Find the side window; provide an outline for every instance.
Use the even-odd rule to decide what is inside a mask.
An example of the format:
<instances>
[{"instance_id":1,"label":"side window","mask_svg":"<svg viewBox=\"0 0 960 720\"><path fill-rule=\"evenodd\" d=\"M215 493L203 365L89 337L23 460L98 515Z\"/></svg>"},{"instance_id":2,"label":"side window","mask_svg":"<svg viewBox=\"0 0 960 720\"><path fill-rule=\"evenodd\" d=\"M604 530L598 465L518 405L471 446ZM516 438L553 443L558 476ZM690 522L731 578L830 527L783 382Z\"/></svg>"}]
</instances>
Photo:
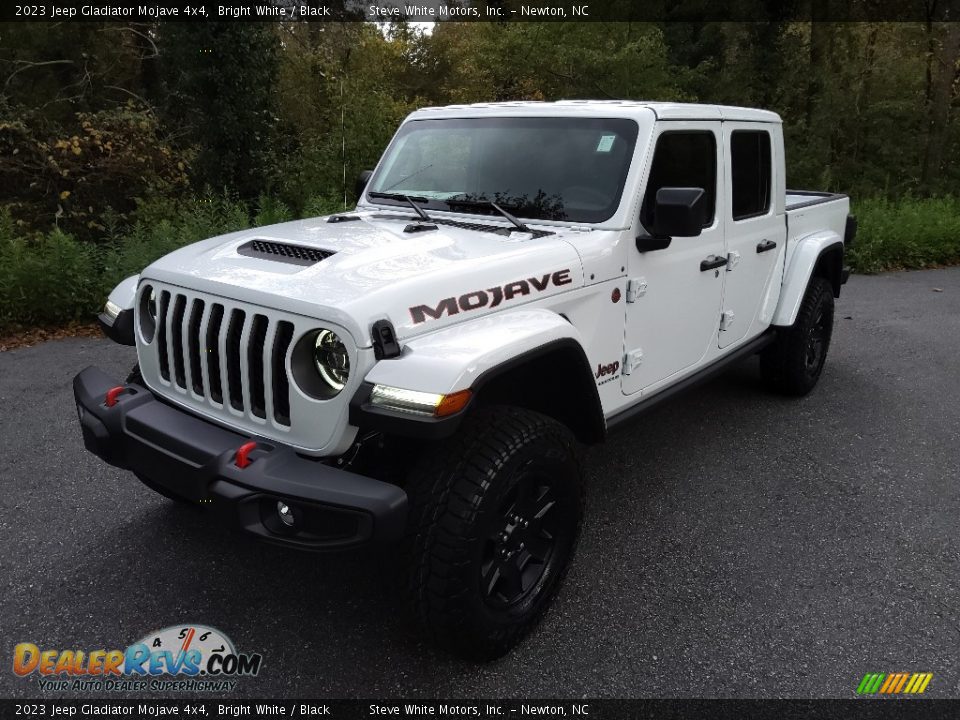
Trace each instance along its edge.
<instances>
[{"instance_id":1,"label":"side window","mask_svg":"<svg viewBox=\"0 0 960 720\"><path fill-rule=\"evenodd\" d=\"M738 130L731 133L730 148L732 188L732 216L735 221L767 213L770 207L771 183L771 144L769 132L763 131L750 131Z\"/></svg>"},{"instance_id":2,"label":"side window","mask_svg":"<svg viewBox=\"0 0 960 720\"><path fill-rule=\"evenodd\" d=\"M644 198L641 208L641 223L648 228L652 226L652 213L657 191L664 187L698 187L706 190L707 218L704 227L711 225L714 217L716 196L716 141L714 133L709 131L672 131L661 134L658 138Z\"/></svg>"}]
</instances>

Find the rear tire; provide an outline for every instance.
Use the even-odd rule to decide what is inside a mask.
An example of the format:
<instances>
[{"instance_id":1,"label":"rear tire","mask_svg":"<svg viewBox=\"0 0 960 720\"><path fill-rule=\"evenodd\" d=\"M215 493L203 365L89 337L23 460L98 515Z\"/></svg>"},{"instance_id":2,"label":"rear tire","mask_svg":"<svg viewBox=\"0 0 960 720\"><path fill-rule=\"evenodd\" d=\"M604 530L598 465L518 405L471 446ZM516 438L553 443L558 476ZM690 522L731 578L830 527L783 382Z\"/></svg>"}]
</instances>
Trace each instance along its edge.
<instances>
[{"instance_id":1,"label":"rear tire","mask_svg":"<svg viewBox=\"0 0 960 720\"><path fill-rule=\"evenodd\" d=\"M815 387L821 375L831 340L834 316L834 301L832 285L824 278L814 277L810 281L795 322L791 327L778 330L776 340L760 354L761 374L768 386L781 393L794 396L804 396Z\"/></svg>"},{"instance_id":2,"label":"rear tire","mask_svg":"<svg viewBox=\"0 0 960 720\"><path fill-rule=\"evenodd\" d=\"M408 607L418 625L437 644L463 657L487 661L501 656L522 640L543 614L562 581L578 540L583 511L583 491L575 440L567 428L539 413L510 407L495 407L482 410L466 420L458 434L425 456L411 474L407 487L411 510L402 551L407 571L403 588Z\"/></svg>"}]
</instances>

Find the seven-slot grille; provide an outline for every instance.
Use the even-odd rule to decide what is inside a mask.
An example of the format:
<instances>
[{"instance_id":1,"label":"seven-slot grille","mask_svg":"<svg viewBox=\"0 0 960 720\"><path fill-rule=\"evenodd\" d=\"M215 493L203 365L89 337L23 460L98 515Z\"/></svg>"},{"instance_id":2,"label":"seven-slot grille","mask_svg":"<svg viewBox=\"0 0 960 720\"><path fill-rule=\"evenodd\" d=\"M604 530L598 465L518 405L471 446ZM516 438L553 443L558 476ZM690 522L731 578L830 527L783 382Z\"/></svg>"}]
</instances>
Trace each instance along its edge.
<instances>
[{"instance_id":1,"label":"seven-slot grille","mask_svg":"<svg viewBox=\"0 0 960 720\"><path fill-rule=\"evenodd\" d=\"M160 376L163 380L212 403L265 421L269 418L280 426L290 427L290 390L285 361L294 333L293 323L283 320L272 320L266 315L163 289L158 297L156 345Z\"/></svg>"},{"instance_id":2,"label":"seven-slot grille","mask_svg":"<svg viewBox=\"0 0 960 720\"><path fill-rule=\"evenodd\" d=\"M335 252L317 248L257 239L250 241L237 248L237 252L242 255L302 265L311 265L321 261L333 255Z\"/></svg>"}]
</instances>

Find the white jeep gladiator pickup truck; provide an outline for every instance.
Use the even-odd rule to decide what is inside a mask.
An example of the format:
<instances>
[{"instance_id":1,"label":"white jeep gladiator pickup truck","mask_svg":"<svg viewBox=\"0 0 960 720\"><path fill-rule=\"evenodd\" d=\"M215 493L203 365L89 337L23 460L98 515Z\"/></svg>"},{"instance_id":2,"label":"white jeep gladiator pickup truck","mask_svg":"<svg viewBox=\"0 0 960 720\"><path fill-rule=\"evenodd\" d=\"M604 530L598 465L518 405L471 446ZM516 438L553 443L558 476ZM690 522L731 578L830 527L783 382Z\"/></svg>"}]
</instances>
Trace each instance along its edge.
<instances>
[{"instance_id":1,"label":"white jeep gladiator pickup truck","mask_svg":"<svg viewBox=\"0 0 960 720\"><path fill-rule=\"evenodd\" d=\"M733 362L759 352L762 377L777 391L803 396L819 381L830 342L836 298L845 280L844 251L857 230L846 195L785 190L783 134L779 115L761 110L705 105L623 101L463 105L419 110L405 119L374 171L361 174L355 211L247 230L184 246L114 289L99 320L109 338L137 348L138 364L124 384L91 367L75 376L74 390L85 446L110 464L130 470L148 487L176 501L197 502L250 534L291 547L321 551L379 544L402 561L402 595L413 616L436 642L470 658L494 658L516 644L543 613L571 561L584 513L578 446L602 441L611 429Z\"/></svg>"}]
</instances>

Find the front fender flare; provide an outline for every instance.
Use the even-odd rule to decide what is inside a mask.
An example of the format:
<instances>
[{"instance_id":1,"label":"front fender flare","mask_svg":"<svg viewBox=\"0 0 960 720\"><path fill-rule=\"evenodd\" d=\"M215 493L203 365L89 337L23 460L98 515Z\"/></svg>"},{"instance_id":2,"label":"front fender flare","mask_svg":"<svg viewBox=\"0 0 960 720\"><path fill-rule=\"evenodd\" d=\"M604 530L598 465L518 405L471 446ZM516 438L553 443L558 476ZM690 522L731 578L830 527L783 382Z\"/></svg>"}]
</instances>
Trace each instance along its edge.
<instances>
[{"instance_id":1,"label":"front fender flare","mask_svg":"<svg viewBox=\"0 0 960 720\"><path fill-rule=\"evenodd\" d=\"M473 387L482 375L516 357L558 340L572 339L583 347L581 335L566 319L554 312L544 309L524 309L504 312L470 321L416 338L405 344L400 357L377 363L365 377L368 382L419 391L446 394Z\"/></svg>"},{"instance_id":2,"label":"front fender flare","mask_svg":"<svg viewBox=\"0 0 960 720\"><path fill-rule=\"evenodd\" d=\"M371 388L377 384L437 394L448 394L467 389L480 392L486 382L513 368L555 350L572 351L582 359L583 372L595 397L591 415L598 414L601 437L604 432L602 412L580 334L565 318L548 309L517 309L474 320L409 340L399 357L380 361L365 375L365 381L351 403L351 424L372 426L388 432L432 439L446 437L453 433L470 407L448 418L420 417L373 407L367 402Z\"/></svg>"}]
</instances>

